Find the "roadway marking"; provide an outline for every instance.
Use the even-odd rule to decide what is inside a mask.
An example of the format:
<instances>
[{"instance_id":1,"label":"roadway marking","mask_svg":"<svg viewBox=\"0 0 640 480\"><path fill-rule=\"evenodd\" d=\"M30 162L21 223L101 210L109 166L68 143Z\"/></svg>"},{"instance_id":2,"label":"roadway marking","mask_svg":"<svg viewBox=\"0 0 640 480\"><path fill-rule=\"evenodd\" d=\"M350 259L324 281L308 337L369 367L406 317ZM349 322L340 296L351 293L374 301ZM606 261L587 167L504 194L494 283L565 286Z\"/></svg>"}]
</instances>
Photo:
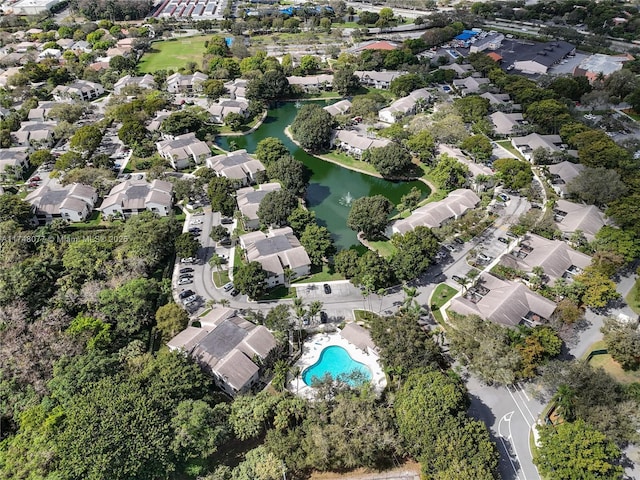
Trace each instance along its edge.
<instances>
[{"instance_id":1,"label":"roadway marking","mask_svg":"<svg viewBox=\"0 0 640 480\"><path fill-rule=\"evenodd\" d=\"M517 479L520 480L520 471L522 474L523 480L526 480L526 475L522 467L522 463L513 442L513 438L511 430L511 419L515 411L511 411L504 415L500 420L498 424L498 434L505 452L508 457L510 463L515 474ZM504 438L506 438L512 442L512 449L520 467L519 471L514 463L511 455ZM502 435L500 427L503 421L507 423L508 432L509 432L508 436L506 437Z\"/></svg>"}]
</instances>

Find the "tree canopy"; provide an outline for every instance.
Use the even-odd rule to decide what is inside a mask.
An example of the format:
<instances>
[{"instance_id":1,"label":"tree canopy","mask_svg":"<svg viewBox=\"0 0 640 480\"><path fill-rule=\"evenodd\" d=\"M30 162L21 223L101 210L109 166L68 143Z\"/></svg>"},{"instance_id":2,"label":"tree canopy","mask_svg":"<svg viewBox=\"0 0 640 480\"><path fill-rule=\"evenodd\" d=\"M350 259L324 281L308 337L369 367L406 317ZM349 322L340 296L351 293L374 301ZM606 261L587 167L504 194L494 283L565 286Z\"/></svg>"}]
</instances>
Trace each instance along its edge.
<instances>
[{"instance_id":1,"label":"tree canopy","mask_svg":"<svg viewBox=\"0 0 640 480\"><path fill-rule=\"evenodd\" d=\"M332 131L332 126L333 120L330 114L317 104L307 104L302 106L290 128L294 139L299 142L304 149L313 152L318 152L323 151L329 148Z\"/></svg>"},{"instance_id":2,"label":"tree canopy","mask_svg":"<svg viewBox=\"0 0 640 480\"><path fill-rule=\"evenodd\" d=\"M371 197L362 197L353 201L347 220L347 225L353 230L358 232L362 231L366 238L371 238L383 232L388 223L388 217L394 207L387 198L381 195L376 195Z\"/></svg>"}]
</instances>

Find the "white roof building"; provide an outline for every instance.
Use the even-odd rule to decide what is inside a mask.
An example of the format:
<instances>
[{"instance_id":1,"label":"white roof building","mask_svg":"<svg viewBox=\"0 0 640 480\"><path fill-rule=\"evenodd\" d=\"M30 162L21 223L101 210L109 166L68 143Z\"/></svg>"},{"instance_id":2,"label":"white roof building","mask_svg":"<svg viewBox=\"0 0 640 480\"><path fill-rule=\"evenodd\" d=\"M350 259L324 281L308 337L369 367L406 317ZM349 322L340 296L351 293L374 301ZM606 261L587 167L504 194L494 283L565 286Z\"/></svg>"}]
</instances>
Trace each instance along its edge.
<instances>
[{"instance_id":1,"label":"white roof building","mask_svg":"<svg viewBox=\"0 0 640 480\"><path fill-rule=\"evenodd\" d=\"M547 167L550 175L550 180L552 187L557 194L564 198L568 194L567 185L581 173L585 169L584 165L567 161L564 161L559 163L550 165Z\"/></svg>"},{"instance_id":2,"label":"white roof building","mask_svg":"<svg viewBox=\"0 0 640 480\"><path fill-rule=\"evenodd\" d=\"M390 227L390 231L389 235L398 234L403 234L414 229L419 226L423 226L431 228L436 228L440 227L452 219L458 219L469 210L474 208L480 203L480 199L473 190L465 189L460 189L452 191L445 199L440 201L429 203L413 211L409 217L394 222Z\"/></svg>"},{"instance_id":3,"label":"white roof building","mask_svg":"<svg viewBox=\"0 0 640 480\"><path fill-rule=\"evenodd\" d=\"M360 158L365 151L374 148L381 148L387 146L392 142L388 139L371 136L366 136L350 130L336 130L332 141L333 145L343 150L357 158Z\"/></svg>"},{"instance_id":4,"label":"white roof building","mask_svg":"<svg viewBox=\"0 0 640 480\"><path fill-rule=\"evenodd\" d=\"M245 187L237 190L236 195L236 200L244 221L245 229L252 230L259 228L260 224L260 220L257 214L258 209L261 202L268 193L280 190L282 186L278 183L275 182L258 185L256 190L252 187Z\"/></svg>"},{"instance_id":5,"label":"white roof building","mask_svg":"<svg viewBox=\"0 0 640 480\"><path fill-rule=\"evenodd\" d=\"M167 90L170 93L188 93L201 91L202 87L202 83L208 79L207 75L200 72L196 72L190 75L184 75L179 73L175 73L166 78Z\"/></svg>"},{"instance_id":6,"label":"white roof building","mask_svg":"<svg viewBox=\"0 0 640 480\"><path fill-rule=\"evenodd\" d=\"M153 76L149 74L145 74L144 76L136 76L126 75L118 80L114 85L113 89L115 94L120 94L122 90L126 87L130 85L135 85L141 88L146 89L151 89L156 88L156 84Z\"/></svg>"},{"instance_id":7,"label":"white roof building","mask_svg":"<svg viewBox=\"0 0 640 480\"><path fill-rule=\"evenodd\" d=\"M579 204L567 201L562 199L557 201L554 210L554 219L556 227L561 231L566 238L570 238L572 234L578 231L582 232L586 239L590 242L594 240L595 236L602 227L606 225L605 216L596 206Z\"/></svg>"},{"instance_id":8,"label":"white roof building","mask_svg":"<svg viewBox=\"0 0 640 480\"><path fill-rule=\"evenodd\" d=\"M206 143L196 138L195 133L191 132L176 137L172 139L162 140L156 143L158 153L169 161L175 170L180 170L189 167L192 163L199 164L207 157L211 154L211 150Z\"/></svg>"},{"instance_id":9,"label":"white roof building","mask_svg":"<svg viewBox=\"0 0 640 480\"><path fill-rule=\"evenodd\" d=\"M55 87L52 91L52 95L56 101L62 101L66 99L89 101L97 98L104 93L104 89L101 84L84 80L78 80L69 85L60 85Z\"/></svg>"},{"instance_id":10,"label":"white roof building","mask_svg":"<svg viewBox=\"0 0 640 480\"><path fill-rule=\"evenodd\" d=\"M47 185L40 187L25 197L25 200L32 205L37 222L42 225L50 222L56 218L61 218L70 222L80 222L86 220L90 215L98 198L97 190L91 187L77 183L66 187L54 189Z\"/></svg>"},{"instance_id":11,"label":"white roof building","mask_svg":"<svg viewBox=\"0 0 640 480\"><path fill-rule=\"evenodd\" d=\"M260 231L250 232L239 237L240 244L246 252L247 261L258 261L267 273L267 286L272 287L285 284L285 268L293 272L294 278L310 274L311 260L290 227L286 227L278 229L270 229L268 233Z\"/></svg>"},{"instance_id":12,"label":"white roof building","mask_svg":"<svg viewBox=\"0 0 640 480\"><path fill-rule=\"evenodd\" d=\"M490 115L491 120L494 126L494 130L496 134L505 135L510 135L516 132L518 128L525 123L522 113L510 113L496 112Z\"/></svg>"},{"instance_id":13,"label":"white roof building","mask_svg":"<svg viewBox=\"0 0 640 480\"><path fill-rule=\"evenodd\" d=\"M162 217L169 215L172 209L173 203L173 183L155 179L150 183L145 180L127 180L113 187L108 195L103 201L99 209L104 217L112 216L117 217L128 217L146 211L150 211Z\"/></svg>"},{"instance_id":14,"label":"white roof building","mask_svg":"<svg viewBox=\"0 0 640 480\"><path fill-rule=\"evenodd\" d=\"M395 123L399 118L416 113L417 107L420 102L429 102L431 98L431 95L425 87L414 91L408 95L395 101L388 107L381 109L378 115L380 120L387 123Z\"/></svg>"},{"instance_id":15,"label":"white roof building","mask_svg":"<svg viewBox=\"0 0 640 480\"><path fill-rule=\"evenodd\" d=\"M223 307L216 307L199 320L202 328L190 326L170 340L167 344L170 350L182 351L190 356L206 371L211 374L219 387L231 396L247 392L259 378L260 367L254 363L254 359L266 360L277 345L274 336L263 326L254 324L237 315L234 310Z\"/></svg>"},{"instance_id":16,"label":"white roof building","mask_svg":"<svg viewBox=\"0 0 640 480\"><path fill-rule=\"evenodd\" d=\"M323 107L324 111L325 110L333 117L337 115L342 115L347 113L351 107L351 102L346 99L337 102L331 105Z\"/></svg>"},{"instance_id":17,"label":"white roof building","mask_svg":"<svg viewBox=\"0 0 640 480\"><path fill-rule=\"evenodd\" d=\"M241 185L248 185L256 182L256 174L265 170L264 165L258 160L249 155L244 149L231 152L211 157L206 160L207 167L212 169L216 172L217 176L222 176L236 181Z\"/></svg>"}]
</instances>

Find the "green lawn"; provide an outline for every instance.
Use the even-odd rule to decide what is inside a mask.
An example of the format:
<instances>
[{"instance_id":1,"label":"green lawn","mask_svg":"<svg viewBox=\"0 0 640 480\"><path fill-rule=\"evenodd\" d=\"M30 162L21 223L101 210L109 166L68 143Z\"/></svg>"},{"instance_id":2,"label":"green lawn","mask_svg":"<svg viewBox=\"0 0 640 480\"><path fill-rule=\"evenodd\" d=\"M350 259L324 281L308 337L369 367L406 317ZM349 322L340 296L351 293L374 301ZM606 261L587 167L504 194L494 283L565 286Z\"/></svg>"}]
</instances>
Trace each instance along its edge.
<instances>
[{"instance_id":1,"label":"green lawn","mask_svg":"<svg viewBox=\"0 0 640 480\"><path fill-rule=\"evenodd\" d=\"M621 110L623 111L623 112L634 120L636 121L640 121L640 114L636 113L634 110L630 109Z\"/></svg>"},{"instance_id":2,"label":"green lawn","mask_svg":"<svg viewBox=\"0 0 640 480\"><path fill-rule=\"evenodd\" d=\"M182 67L186 66L188 62L196 62L198 66L201 66L205 49L205 42L213 36L210 35L167 40L152 43L150 51L144 54L138 65L138 70L142 73L153 73L159 70L166 69L170 69L177 70Z\"/></svg>"},{"instance_id":3,"label":"green lawn","mask_svg":"<svg viewBox=\"0 0 640 480\"><path fill-rule=\"evenodd\" d=\"M500 141L496 141L496 143L514 155L519 159L521 160L525 160L521 154L512 145L510 140L504 140Z\"/></svg>"},{"instance_id":4,"label":"green lawn","mask_svg":"<svg viewBox=\"0 0 640 480\"><path fill-rule=\"evenodd\" d=\"M356 169L360 170L367 173L377 176L379 175L375 168L370 163L362 161L357 160L350 156L341 152L333 151L319 156L334 161L347 168Z\"/></svg>"},{"instance_id":5,"label":"green lawn","mask_svg":"<svg viewBox=\"0 0 640 480\"><path fill-rule=\"evenodd\" d=\"M381 240L377 241L368 241L368 244L382 256L387 258L397 252L397 248L388 240Z\"/></svg>"},{"instance_id":6,"label":"green lawn","mask_svg":"<svg viewBox=\"0 0 640 480\"><path fill-rule=\"evenodd\" d=\"M301 99L340 99L343 97L336 92L330 91L318 91L320 92L305 93L300 96Z\"/></svg>"},{"instance_id":7,"label":"green lawn","mask_svg":"<svg viewBox=\"0 0 640 480\"><path fill-rule=\"evenodd\" d=\"M302 283L323 282L339 280L344 280L344 276L339 273L334 271L333 268L327 265L323 265L321 269L317 268L313 268L310 276L299 278L291 283Z\"/></svg>"},{"instance_id":8,"label":"green lawn","mask_svg":"<svg viewBox=\"0 0 640 480\"><path fill-rule=\"evenodd\" d=\"M87 230L99 228L107 228L105 227L100 227L102 220L101 215L99 211L93 211L89 218L83 222L73 223L67 226L66 228L71 231L82 230Z\"/></svg>"},{"instance_id":9,"label":"green lawn","mask_svg":"<svg viewBox=\"0 0 640 480\"><path fill-rule=\"evenodd\" d=\"M296 298L296 288L290 288L283 286L278 286L265 294L265 295L259 299L263 301L266 300L275 300L291 298Z\"/></svg>"},{"instance_id":10,"label":"green lawn","mask_svg":"<svg viewBox=\"0 0 640 480\"><path fill-rule=\"evenodd\" d=\"M640 371L627 371L623 370L619 363L612 358L610 354L602 354L598 355L594 355L590 361L590 365L596 368L602 368L618 382L624 384L628 384L640 382ZM603 348L607 348L603 341L599 341L592 345L592 350L597 350Z\"/></svg>"},{"instance_id":11,"label":"green lawn","mask_svg":"<svg viewBox=\"0 0 640 480\"><path fill-rule=\"evenodd\" d=\"M213 274L213 279L214 283L217 288L221 288L224 285L230 282L230 280L228 270L222 270L219 272L214 271Z\"/></svg>"},{"instance_id":12,"label":"green lawn","mask_svg":"<svg viewBox=\"0 0 640 480\"><path fill-rule=\"evenodd\" d=\"M438 310L458 292L458 290L446 284L440 283L436 288L432 296L431 301L431 305L436 307Z\"/></svg>"},{"instance_id":13,"label":"green lawn","mask_svg":"<svg viewBox=\"0 0 640 480\"><path fill-rule=\"evenodd\" d=\"M630 291L625 298L625 301L634 312L640 314L640 295L638 294L640 286L640 279L636 281L633 287Z\"/></svg>"}]
</instances>

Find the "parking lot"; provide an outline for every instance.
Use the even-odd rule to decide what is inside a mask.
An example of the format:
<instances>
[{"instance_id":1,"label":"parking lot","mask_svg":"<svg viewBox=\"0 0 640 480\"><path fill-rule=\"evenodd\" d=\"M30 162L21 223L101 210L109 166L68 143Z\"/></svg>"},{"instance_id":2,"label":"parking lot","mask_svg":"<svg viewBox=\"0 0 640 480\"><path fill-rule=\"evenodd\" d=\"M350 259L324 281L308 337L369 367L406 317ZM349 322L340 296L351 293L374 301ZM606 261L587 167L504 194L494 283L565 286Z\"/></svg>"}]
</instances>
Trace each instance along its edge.
<instances>
[{"instance_id":1,"label":"parking lot","mask_svg":"<svg viewBox=\"0 0 640 480\"><path fill-rule=\"evenodd\" d=\"M339 281L335 282L327 282L331 289L331 293L326 294L323 287L324 283L311 283L295 284L296 292L297 296L303 298L307 301L319 300L324 302L339 298L342 300L346 297L351 298L361 296L360 290L348 281Z\"/></svg>"}]
</instances>

